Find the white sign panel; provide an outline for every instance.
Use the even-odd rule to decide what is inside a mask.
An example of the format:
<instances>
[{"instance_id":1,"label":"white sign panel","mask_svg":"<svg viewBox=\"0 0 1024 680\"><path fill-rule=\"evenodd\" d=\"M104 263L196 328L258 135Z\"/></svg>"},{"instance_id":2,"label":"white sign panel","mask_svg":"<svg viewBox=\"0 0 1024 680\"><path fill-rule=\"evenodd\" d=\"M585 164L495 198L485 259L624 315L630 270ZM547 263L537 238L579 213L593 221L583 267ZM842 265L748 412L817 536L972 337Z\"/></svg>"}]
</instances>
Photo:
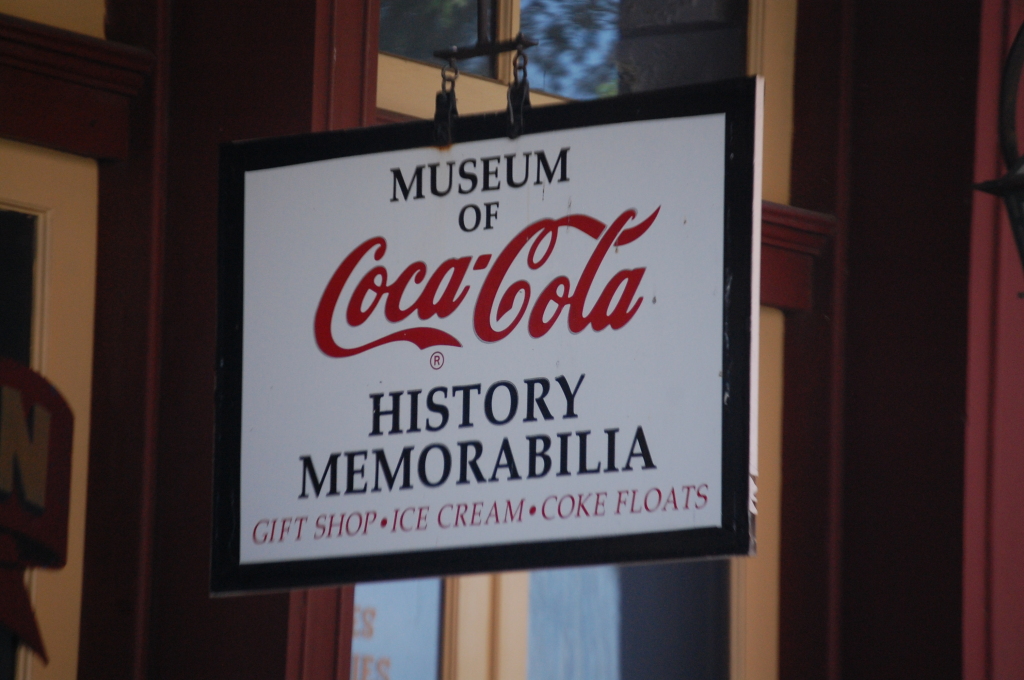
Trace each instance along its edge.
<instances>
[{"instance_id":1,"label":"white sign panel","mask_svg":"<svg viewBox=\"0 0 1024 680\"><path fill-rule=\"evenodd\" d=\"M519 567L746 552L750 549L747 473L751 463L757 297L757 111L755 82L749 79L709 89L703 98L684 90L529 112L527 134L510 140L498 115L460 120L452 147L429 146L430 124L414 124L316 137L241 144L224 149L217 513L214 542L214 589L233 590Z\"/></svg>"}]
</instances>

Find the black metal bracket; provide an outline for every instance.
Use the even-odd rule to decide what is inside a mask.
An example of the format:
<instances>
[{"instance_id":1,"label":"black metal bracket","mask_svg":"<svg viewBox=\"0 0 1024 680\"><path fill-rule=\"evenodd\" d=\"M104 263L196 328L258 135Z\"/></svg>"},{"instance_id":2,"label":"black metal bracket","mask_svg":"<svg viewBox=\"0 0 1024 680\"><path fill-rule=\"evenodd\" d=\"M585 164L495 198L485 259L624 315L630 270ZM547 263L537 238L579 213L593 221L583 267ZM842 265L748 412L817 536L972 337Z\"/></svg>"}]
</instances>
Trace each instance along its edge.
<instances>
[{"instance_id":1,"label":"black metal bracket","mask_svg":"<svg viewBox=\"0 0 1024 680\"><path fill-rule=\"evenodd\" d=\"M524 112L530 108L529 86L526 73L527 57L524 52L518 51L514 59L513 66L513 81L509 86L507 98L508 102L509 128L508 134L509 138L515 139L523 133L525 126Z\"/></svg>"},{"instance_id":2,"label":"black metal bracket","mask_svg":"<svg viewBox=\"0 0 1024 680\"><path fill-rule=\"evenodd\" d=\"M1024 264L1024 160L1019 151L1016 127L1016 118L1020 79L1024 62L1024 26L1022 26L1013 43L1004 66L1000 93L999 110L999 135L1001 150L1008 173L1001 178L976 184L974 188L1003 198L1007 208L1014 237L1023 266Z\"/></svg>"},{"instance_id":3,"label":"black metal bracket","mask_svg":"<svg viewBox=\"0 0 1024 680\"><path fill-rule=\"evenodd\" d=\"M458 115L456 107L455 80L458 76L456 61L484 56L494 56L507 52L516 51L513 63L513 81L509 86L507 99L509 119L508 136L516 139L525 129L525 111L530 108L529 86L526 73L527 59L524 50L538 44L519 33L514 39L507 41L481 43L471 46L455 46L432 53L435 57L449 62L442 70L442 89L437 93L435 112L435 143L440 146L450 145L454 141L453 128Z\"/></svg>"},{"instance_id":4,"label":"black metal bracket","mask_svg":"<svg viewBox=\"0 0 1024 680\"><path fill-rule=\"evenodd\" d=\"M458 76L458 70L453 60L442 68L442 89L437 93L434 120L434 131L435 143L439 146L450 146L453 142L453 127L458 115L455 92L455 82Z\"/></svg>"},{"instance_id":5,"label":"black metal bracket","mask_svg":"<svg viewBox=\"0 0 1024 680\"><path fill-rule=\"evenodd\" d=\"M433 52L433 56L446 61L466 59L483 56L494 56L506 52L514 51L521 52L527 48L539 45L536 41L530 40L519 33L514 39L507 41L484 43L478 43L472 46L457 46Z\"/></svg>"}]
</instances>

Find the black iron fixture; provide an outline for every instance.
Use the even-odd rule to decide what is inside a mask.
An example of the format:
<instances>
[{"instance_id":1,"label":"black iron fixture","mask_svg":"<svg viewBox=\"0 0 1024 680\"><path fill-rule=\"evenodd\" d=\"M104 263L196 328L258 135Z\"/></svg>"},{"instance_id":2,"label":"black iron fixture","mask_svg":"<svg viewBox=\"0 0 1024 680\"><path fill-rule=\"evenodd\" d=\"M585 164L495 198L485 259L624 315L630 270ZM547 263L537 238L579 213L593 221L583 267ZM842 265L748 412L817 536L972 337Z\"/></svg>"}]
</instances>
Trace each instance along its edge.
<instances>
[{"instance_id":1,"label":"black iron fixture","mask_svg":"<svg viewBox=\"0 0 1024 680\"><path fill-rule=\"evenodd\" d=\"M506 41L482 43L470 46L455 46L433 52L434 57L447 61L454 59L467 59L482 56L490 56L513 51L521 52L526 48L538 45L536 41L530 40L519 33L514 39Z\"/></svg>"},{"instance_id":2,"label":"black iron fixture","mask_svg":"<svg viewBox=\"0 0 1024 680\"><path fill-rule=\"evenodd\" d=\"M471 46L457 46L433 52L435 57L449 62L442 68L442 89L437 93L435 113L435 143L442 146L450 145L454 141L453 128L458 115L456 105L455 82L459 74L456 61L483 56L495 57L502 53L516 51L513 61L513 80L510 84L508 92L509 138L515 138L522 134L525 125L524 114L530 108L529 89L526 72L527 58L524 50L538 44L519 33L514 39L500 42L480 42Z\"/></svg>"},{"instance_id":3,"label":"black iron fixture","mask_svg":"<svg viewBox=\"0 0 1024 680\"><path fill-rule=\"evenodd\" d=\"M1024 26L1022 26L1014 41L1004 66L1000 93L999 110L999 135L1001 150L1008 172L1004 177L976 184L975 189L983 191L1002 197L1006 205L1014 237L1023 266L1024 264L1024 158L1019 152L1016 128L1016 117L1018 93L1021 74L1024 63Z\"/></svg>"}]
</instances>

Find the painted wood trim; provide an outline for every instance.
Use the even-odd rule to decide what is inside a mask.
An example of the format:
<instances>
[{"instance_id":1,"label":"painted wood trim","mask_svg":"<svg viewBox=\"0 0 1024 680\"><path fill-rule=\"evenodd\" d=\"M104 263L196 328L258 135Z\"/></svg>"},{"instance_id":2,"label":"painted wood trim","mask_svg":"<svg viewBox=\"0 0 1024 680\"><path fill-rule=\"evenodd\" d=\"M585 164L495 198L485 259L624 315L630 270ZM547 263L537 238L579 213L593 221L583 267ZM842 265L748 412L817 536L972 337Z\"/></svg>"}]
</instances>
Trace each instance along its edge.
<instances>
[{"instance_id":1,"label":"painted wood trim","mask_svg":"<svg viewBox=\"0 0 1024 680\"><path fill-rule=\"evenodd\" d=\"M782 450L785 314L782 310L761 306L760 311L760 359L759 363L758 468L756 477L757 537L757 554L747 557L736 557L730 560L730 665L729 680L773 680L778 678L780 532L781 526Z\"/></svg>"},{"instance_id":2,"label":"painted wood trim","mask_svg":"<svg viewBox=\"0 0 1024 680\"><path fill-rule=\"evenodd\" d=\"M354 607L353 600L354 586L346 586L339 588L328 588L294 591L290 595L288 634L288 652L286 664L285 680L349 680Z\"/></svg>"},{"instance_id":3,"label":"painted wood trim","mask_svg":"<svg viewBox=\"0 0 1024 680\"><path fill-rule=\"evenodd\" d=\"M964 518L958 515L962 489L963 392L967 309L965 265L971 249L966 239L975 123L977 3L934 4L914 17L914 31L903 30L897 5L874 4L868 12L852 0L829 3L801 3L798 27L792 199L797 205L837 214L837 232L823 268L831 270L828 297L818 311L787 317L780 674L783 678L898 677L961 677L960 539ZM946 90L913 89L921 69L943 74ZM943 138L942 149L923 150L913 140L934 138ZM929 53L925 46L936 44L944 49Z\"/></svg>"},{"instance_id":4,"label":"painted wood trim","mask_svg":"<svg viewBox=\"0 0 1024 680\"><path fill-rule=\"evenodd\" d=\"M520 0L496 0L497 10L497 41L512 40L520 31ZM496 79L503 83L509 83L513 80L512 65L512 54L507 54L497 58Z\"/></svg>"},{"instance_id":5,"label":"painted wood trim","mask_svg":"<svg viewBox=\"0 0 1024 680\"><path fill-rule=\"evenodd\" d=\"M441 674L442 680L492 680L492 620L495 582L496 574L476 574L462 577L450 577L445 579Z\"/></svg>"},{"instance_id":6,"label":"painted wood trim","mask_svg":"<svg viewBox=\"0 0 1024 680\"><path fill-rule=\"evenodd\" d=\"M375 124L376 114L377 70L379 35L379 0L317 0L313 71L313 110L312 131L334 130Z\"/></svg>"},{"instance_id":7,"label":"painted wood trim","mask_svg":"<svg viewBox=\"0 0 1024 680\"><path fill-rule=\"evenodd\" d=\"M853 73L853 0L826 3L801 3L797 16L794 75L794 98L790 203L837 216L827 252L819 258L814 273L814 308L787 315L785 334L785 388L783 398L782 520L780 557L779 676L781 680L840 679L842 611L841 603L844 351L846 292L846 227L849 215L850 113Z\"/></svg>"},{"instance_id":8,"label":"painted wood trim","mask_svg":"<svg viewBox=\"0 0 1024 680\"><path fill-rule=\"evenodd\" d=\"M133 106L123 108L129 120L113 157L122 163L100 163L96 290L90 454L78 674L79 679L143 680L148 674L152 596L153 534L158 436L161 313L166 193L168 72L169 68L169 11L160 1L143 6L120 0L107 1L107 33L115 42L73 36L83 42L124 47L146 63L146 79ZM92 150L100 159L106 155L102 148ZM49 121L51 133L61 121Z\"/></svg>"},{"instance_id":9,"label":"painted wood trim","mask_svg":"<svg viewBox=\"0 0 1024 680\"><path fill-rule=\"evenodd\" d=\"M0 136L93 158L123 160L128 156L130 104L142 89L153 66L153 55L143 50L0 14L0 98L5 103L0 109Z\"/></svg>"},{"instance_id":10,"label":"painted wood trim","mask_svg":"<svg viewBox=\"0 0 1024 680\"><path fill-rule=\"evenodd\" d=\"M830 238L835 231L836 221L832 216L764 201L762 218L761 304L789 311L809 311L814 306L814 285L816 264L824 254Z\"/></svg>"},{"instance_id":11,"label":"painted wood trim","mask_svg":"<svg viewBox=\"0 0 1024 680\"><path fill-rule=\"evenodd\" d=\"M529 571L490 573L445 578L444 610L441 655L441 680L526 680L529 613Z\"/></svg>"},{"instance_id":12,"label":"painted wood trim","mask_svg":"<svg viewBox=\"0 0 1024 680\"><path fill-rule=\"evenodd\" d=\"M413 116L393 111L378 108L376 114L376 124L390 124L414 121L419 119Z\"/></svg>"},{"instance_id":13,"label":"painted wood trim","mask_svg":"<svg viewBox=\"0 0 1024 680\"><path fill-rule=\"evenodd\" d=\"M527 680L527 670L529 626L529 594L530 572L526 571L500 573L493 576L492 605L492 633L491 680Z\"/></svg>"}]
</instances>

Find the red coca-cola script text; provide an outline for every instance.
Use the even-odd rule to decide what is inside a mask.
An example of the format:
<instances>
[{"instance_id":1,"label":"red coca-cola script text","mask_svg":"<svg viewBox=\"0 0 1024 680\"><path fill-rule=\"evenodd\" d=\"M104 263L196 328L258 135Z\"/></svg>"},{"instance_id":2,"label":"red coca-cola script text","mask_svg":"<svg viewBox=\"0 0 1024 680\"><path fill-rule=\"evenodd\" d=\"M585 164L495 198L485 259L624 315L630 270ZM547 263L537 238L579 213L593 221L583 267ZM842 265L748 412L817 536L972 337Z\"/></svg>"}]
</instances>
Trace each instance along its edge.
<instances>
[{"instance_id":1,"label":"red coca-cola script text","mask_svg":"<svg viewBox=\"0 0 1024 680\"><path fill-rule=\"evenodd\" d=\"M466 300L471 288L463 283L470 268L482 270L490 266L475 302L473 325L477 337L484 342L497 342L508 336L530 312L526 324L531 337L538 338L549 332L566 307L568 331L578 334L589 326L597 331L622 328L635 316L644 299L636 296L646 268L622 269L610 279L587 314L584 307L601 264L610 249L634 242L652 226L661 208L657 208L644 220L627 228L637 212L626 209L609 226L588 215L576 214L534 222L515 235L491 264L491 255L469 256L447 259L428 277L428 266L420 260L411 264L391 281L385 266L374 266L361 277L344 309L346 322L352 327L362 326L382 304L384 317L394 324L415 314L422 320L449 317ZM331 328L341 295L356 268L368 255L379 262L387 252L387 241L378 235L360 244L340 263L322 294L314 320L315 339L320 350L330 357L349 357L391 342L408 341L423 349L435 346L463 346L452 334L426 325L400 330L350 349L337 344ZM533 271L542 268L555 250L560 227L574 228L598 242L574 285L569 276L557 275L543 288L530 307L532 292L529 282L520 280L504 285L512 265L528 245L526 263ZM421 284L427 282L415 301L403 309L401 300L410 283ZM499 324L511 314L512 321L497 329L492 323L492 313Z\"/></svg>"}]
</instances>

